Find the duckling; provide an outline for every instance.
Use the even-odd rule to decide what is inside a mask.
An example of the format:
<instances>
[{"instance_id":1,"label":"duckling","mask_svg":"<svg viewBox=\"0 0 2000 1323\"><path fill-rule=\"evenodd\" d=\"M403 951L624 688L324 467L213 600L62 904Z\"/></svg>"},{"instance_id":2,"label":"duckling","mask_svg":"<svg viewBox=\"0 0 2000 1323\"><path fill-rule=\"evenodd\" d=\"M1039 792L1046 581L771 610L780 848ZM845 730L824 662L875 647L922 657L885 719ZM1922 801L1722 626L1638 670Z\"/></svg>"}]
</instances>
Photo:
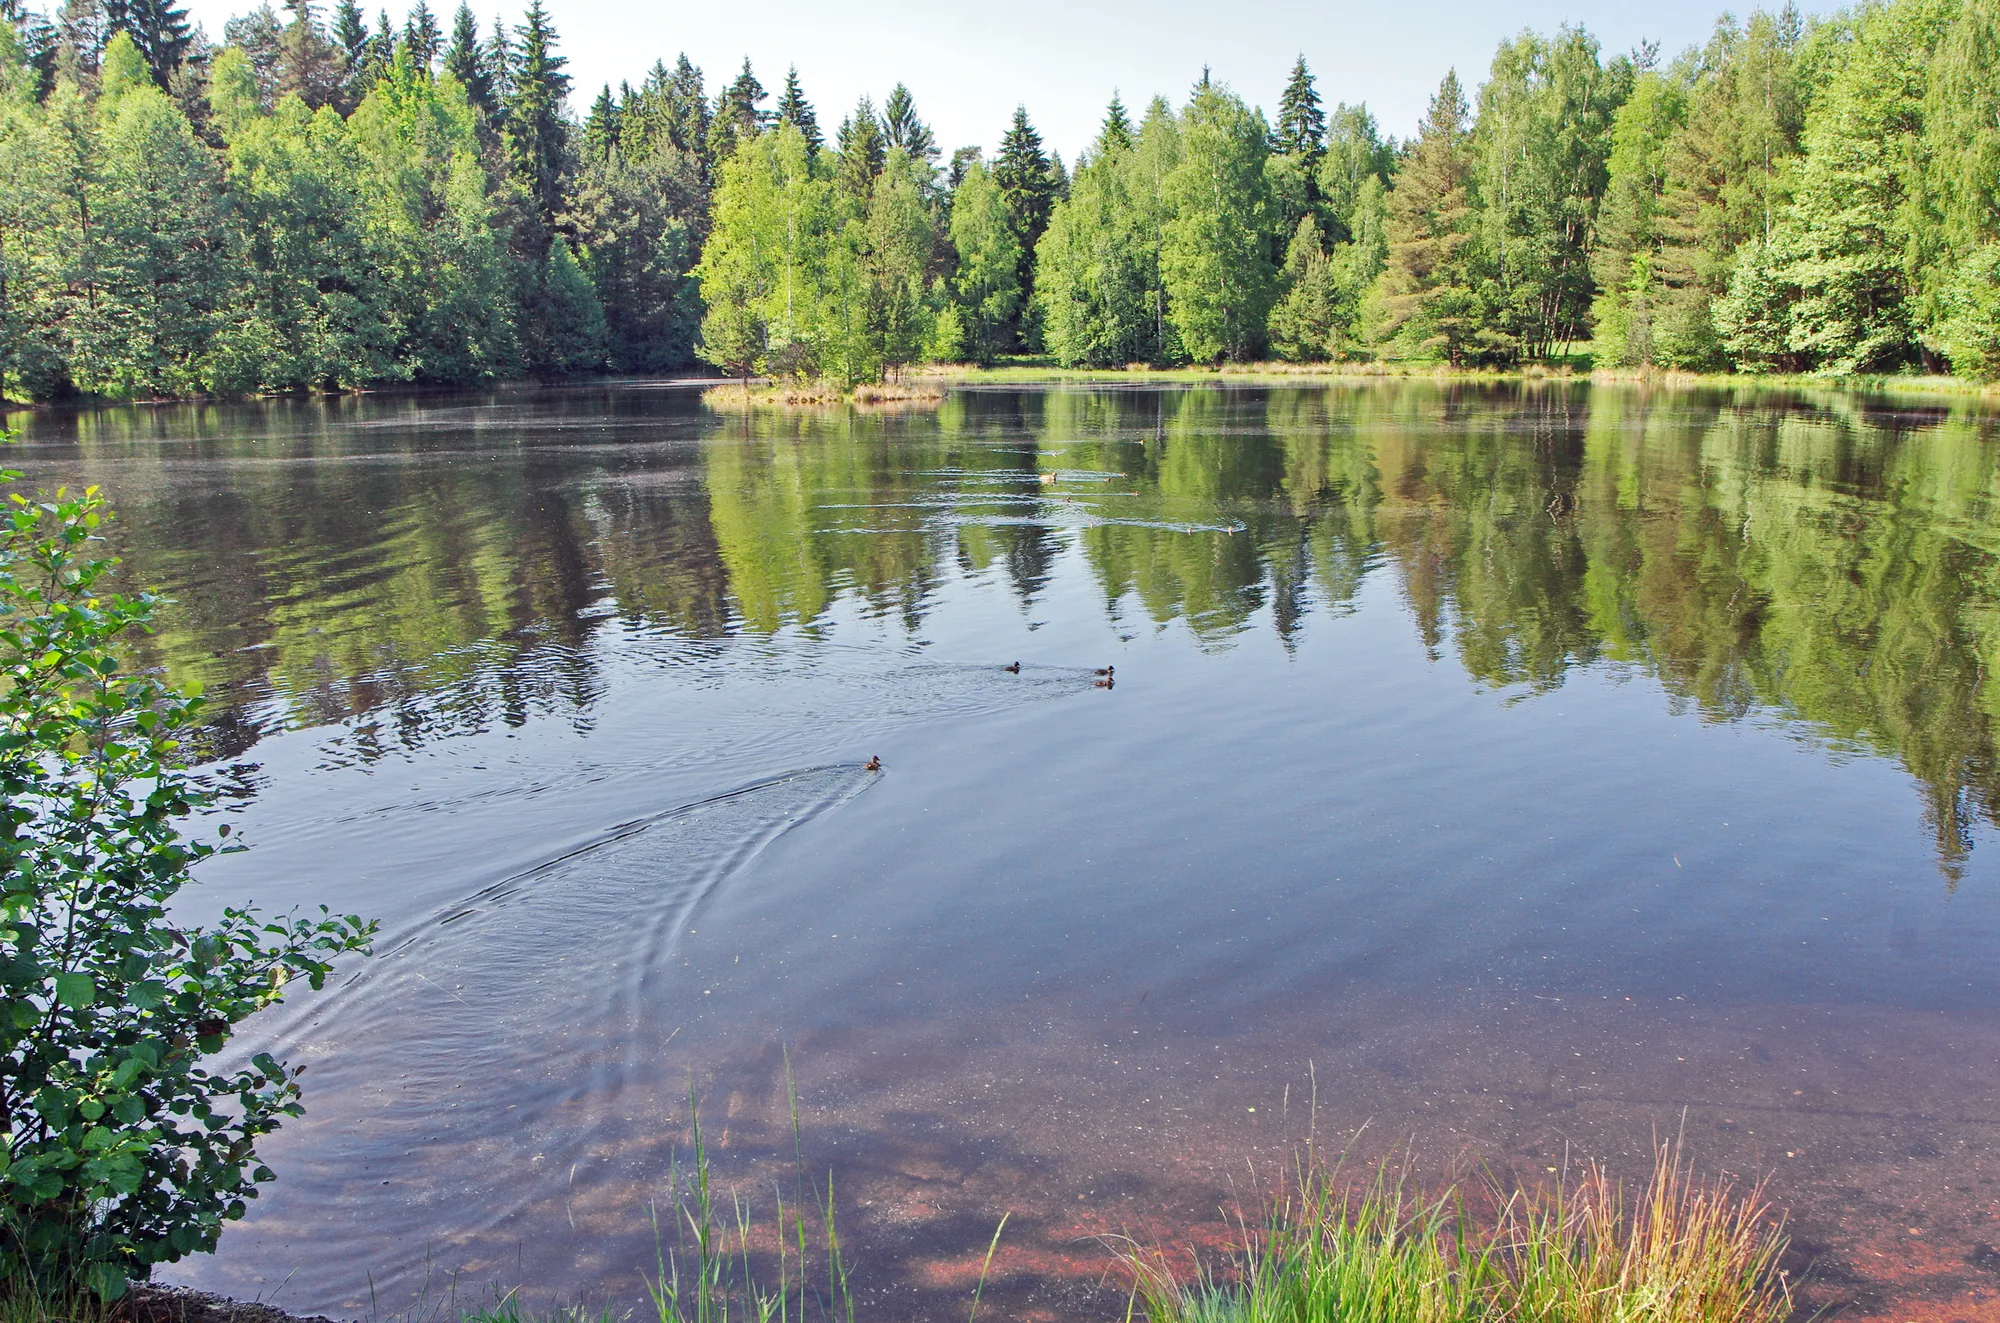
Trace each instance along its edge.
<instances>
[{"instance_id":1,"label":"duckling","mask_svg":"<svg viewBox=\"0 0 2000 1323\"><path fill-rule=\"evenodd\" d=\"M878 756L871 756L870 760L864 765L864 770L872 772L879 772L882 768L882 763Z\"/></svg>"},{"instance_id":2,"label":"duckling","mask_svg":"<svg viewBox=\"0 0 2000 1323\"><path fill-rule=\"evenodd\" d=\"M1115 683L1113 677L1094 680L1094 687L1108 690L1113 688Z\"/></svg>"},{"instance_id":3,"label":"duckling","mask_svg":"<svg viewBox=\"0 0 2000 1323\"><path fill-rule=\"evenodd\" d=\"M1092 674L1102 677L1111 677L1115 675L1115 666L1109 666L1094 670Z\"/></svg>"},{"instance_id":4,"label":"duckling","mask_svg":"<svg viewBox=\"0 0 2000 1323\"><path fill-rule=\"evenodd\" d=\"M1002 668L1006 672L1012 674L1019 674L1021 670L1021 663L1018 661Z\"/></svg>"}]
</instances>

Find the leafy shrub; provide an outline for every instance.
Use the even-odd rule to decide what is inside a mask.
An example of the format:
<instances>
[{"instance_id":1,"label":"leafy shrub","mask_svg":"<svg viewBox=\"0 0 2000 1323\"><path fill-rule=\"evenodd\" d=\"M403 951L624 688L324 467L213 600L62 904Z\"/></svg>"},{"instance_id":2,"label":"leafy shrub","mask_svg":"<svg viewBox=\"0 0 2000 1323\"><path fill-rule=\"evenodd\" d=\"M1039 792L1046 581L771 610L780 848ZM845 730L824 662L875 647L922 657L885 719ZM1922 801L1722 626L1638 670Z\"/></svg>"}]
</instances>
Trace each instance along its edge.
<instances>
[{"instance_id":1,"label":"leafy shrub","mask_svg":"<svg viewBox=\"0 0 2000 1323\"><path fill-rule=\"evenodd\" d=\"M255 1141L301 1111L296 1069L260 1053L248 1065L224 1069L211 1062L241 1020L281 999L291 978L321 986L337 954L366 950L375 925L326 913L267 922L248 909L230 909L208 930L179 926L167 908L196 865L229 845L184 838L179 823L205 802L199 786L176 762L179 738L203 709L197 686L178 689L127 664L128 643L163 603L156 595L112 596L100 584L115 562L96 553L105 499L93 488L29 499L15 492L0 519L0 1008L0 1285L52 1293L82 1285L109 1300L154 1266L215 1247L224 1222L238 1217L272 1172L255 1158Z\"/></svg>"}]
</instances>

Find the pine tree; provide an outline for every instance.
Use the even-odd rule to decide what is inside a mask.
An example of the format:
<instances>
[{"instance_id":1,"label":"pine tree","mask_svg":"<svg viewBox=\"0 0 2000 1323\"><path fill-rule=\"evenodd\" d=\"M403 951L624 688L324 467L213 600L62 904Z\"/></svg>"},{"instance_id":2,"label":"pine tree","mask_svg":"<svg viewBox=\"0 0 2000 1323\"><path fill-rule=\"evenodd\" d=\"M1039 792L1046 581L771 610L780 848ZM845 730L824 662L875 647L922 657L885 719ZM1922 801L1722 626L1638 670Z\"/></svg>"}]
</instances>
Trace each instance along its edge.
<instances>
[{"instance_id":1,"label":"pine tree","mask_svg":"<svg viewBox=\"0 0 2000 1323\"><path fill-rule=\"evenodd\" d=\"M297 95L311 108L337 103L341 96L345 81L344 61L339 50L327 39L308 0L286 0L291 18L281 33L274 92L276 96Z\"/></svg>"},{"instance_id":2,"label":"pine tree","mask_svg":"<svg viewBox=\"0 0 2000 1323\"><path fill-rule=\"evenodd\" d=\"M992 170L992 179L1000 191L1020 255L1018 278L1021 318L1013 329L1018 340L1025 342L1031 338L1032 320L1027 316L1033 305L1034 251L1047 227L1055 199L1055 184L1040 136L1030 123L1025 107L1018 105Z\"/></svg>"},{"instance_id":3,"label":"pine tree","mask_svg":"<svg viewBox=\"0 0 2000 1323\"><path fill-rule=\"evenodd\" d=\"M230 19L225 25L226 44L242 49L248 57L256 77L262 100L268 106L275 95L283 53L283 26L269 4L265 3L243 15Z\"/></svg>"},{"instance_id":4,"label":"pine tree","mask_svg":"<svg viewBox=\"0 0 2000 1323\"><path fill-rule=\"evenodd\" d=\"M911 156L912 160L925 167L934 166L940 153L933 132L917 115L913 98L906 85L899 82L892 90L883 107L882 120L888 147L901 147Z\"/></svg>"},{"instance_id":5,"label":"pine tree","mask_svg":"<svg viewBox=\"0 0 2000 1323\"><path fill-rule=\"evenodd\" d=\"M795 65L788 69L783 93L776 109L776 123L793 125L799 129L804 138L809 155L816 156L823 146L824 141L812 105L805 99Z\"/></svg>"},{"instance_id":6,"label":"pine tree","mask_svg":"<svg viewBox=\"0 0 2000 1323\"><path fill-rule=\"evenodd\" d=\"M563 202L563 174L567 156L568 123L563 110L571 79L563 71L568 61L555 53L556 33L541 0L531 0L517 36L518 57L514 65L512 93L506 107L506 132L516 175L529 194L539 231L529 239L529 250L540 262Z\"/></svg>"},{"instance_id":7,"label":"pine tree","mask_svg":"<svg viewBox=\"0 0 2000 1323\"><path fill-rule=\"evenodd\" d=\"M852 196L865 201L871 194L876 177L881 174L885 162L886 146L882 125L869 98L864 95L850 115L842 122L837 135L838 161L836 172L841 187Z\"/></svg>"},{"instance_id":8,"label":"pine tree","mask_svg":"<svg viewBox=\"0 0 2000 1323\"><path fill-rule=\"evenodd\" d=\"M189 51L194 36L186 10L168 0L106 0L104 7L106 35L123 32L129 35L147 64L156 85L163 90L171 90L174 77Z\"/></svg>"},{"instance_id":9,"label":"pine tree","mask_svg":"<svg viewBox=\"0 0 2000 1323\"><path fill-rule=\"evenodd\" d=\"M1377 333L1380 340L1399 340L1412 351L1439 355L1454 367L1481 358L1489 310L1480 296L1472 160L1466 123L1469 110L1455 72L1448 73L1433 97L1418 138L1388 200L1388 265L1378 283L1383 317Z\"/></svg>"},{"instance_id":10,"label":"pine tree","mask_svg":"<svg viewBox=\"0 0 2000 1323\"><path fill-rule=\"evenodd\" d=\"M96 73L107 36L104 11L100 0L64 0L55 20L56 50L55 59L58 75L79 86L87 86Z\"/></svg>"},{"instance_id":11,"label":"pine tree","mask_svg":"<svg viewBox=\"0 0 2000 1323\"><path fill-rule=\"evenodd\" d=\"M441 28L425 0L416 0L407 17L403 38L410 51L413 63L420 72L430 73L443 47Z\"/></svg>"},{"instance_id":12,"label":"pine tree","mask_svg":"<svg viewBox=\"0 0 2000 1323\"><path fill-rule=\"evenodd\" d=\"M1325 153L1327 122L1313 77L1301 53L1296 61L1280 100L1276 137L1277 150L1286 155L1301 158L1310 170L1314 170Z\"/></svg>"}]
</instances>

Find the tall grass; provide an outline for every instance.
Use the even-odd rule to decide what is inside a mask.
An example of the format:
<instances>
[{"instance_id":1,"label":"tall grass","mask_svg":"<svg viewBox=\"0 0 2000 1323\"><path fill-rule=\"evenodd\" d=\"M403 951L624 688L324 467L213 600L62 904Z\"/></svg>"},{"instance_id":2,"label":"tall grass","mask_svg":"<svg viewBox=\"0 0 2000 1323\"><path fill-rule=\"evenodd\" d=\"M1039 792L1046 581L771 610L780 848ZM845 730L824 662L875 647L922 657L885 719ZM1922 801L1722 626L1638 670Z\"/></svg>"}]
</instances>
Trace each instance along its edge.
<instances>
[{"instance_id":1,"label":"tall grass","mask_svg":"<svg viewBox=\"0 0 2000 1323\"><path fill-rule=\"evenodd\" d=\"M1241 1243L1230 1263L1177 1274L1165 1253L1128 1244L1119 1255L1132 1280L1132 1309L1151 1323L1729 1323L1784 1323L1794 1312L1787 1282L1776 1266L1786 1238L1759 1185L1739 1197L1726 1182L1695 1179L1672 1144L1662 1146L1642 1197L1628 1209L1621 1185L1597 1167L1586 1168L1580 1180L1494 1198L1498 1210L1488 1219L1474 1219L1461 1192L1426 1203L1386 1169L1358 1193L1342 1187L1337 1166L1329 1169L1309 1154L1258 1228L1240 1221Z\"/></svg>"},{"instance_id":2,"label":"tall grass","mask_svg":"<svg viewBox=\"0 0 2000 1323\"><path fill-rule=\"evenodd\" d=\"M656 1248L656 1273L646 1284L659 1323L727 1323L734 1318L766 1323L854 1323L854 1305L838 1231L831 1175L823 1195L806 1180L798 1099L787 1062L787 1083L795 1150L795 1194L788 1208L781 1190L774 1190L776 1281L759 1277L752 1256L757 1227L750 1203L732 1192L725 1209L717 1199L696 1097L690 1087L692 1167L684 1194L677 1161L669 1176L677 1199L666 1217L675 1230L674 1245L668 1248L657 1204L652 1211ZM817 1266L812 1251L818 1245Z\"/></svg>"}]
</instances>

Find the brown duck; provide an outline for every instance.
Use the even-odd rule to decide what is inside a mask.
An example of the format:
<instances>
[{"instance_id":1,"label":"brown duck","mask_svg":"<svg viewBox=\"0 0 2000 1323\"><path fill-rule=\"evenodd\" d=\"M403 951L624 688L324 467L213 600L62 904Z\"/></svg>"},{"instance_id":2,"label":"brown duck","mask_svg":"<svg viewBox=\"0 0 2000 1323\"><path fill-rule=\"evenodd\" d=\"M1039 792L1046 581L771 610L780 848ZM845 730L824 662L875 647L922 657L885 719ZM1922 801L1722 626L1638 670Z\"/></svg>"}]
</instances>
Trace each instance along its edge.
<instances>
[{"instance_id":1,"label":"brown duck","mask_svg":"<svg viewBox=\"0 0 2000 1323\"><path fill-rule=\"evenodd\" d=\"M1021 670L1021 663L1017 661L1010 665L1003 667L1003 671L1012 674L1019 674Z\"/></svg>"},{"instance_id":2,"label":"brown duck","mask_svg":"<svg viewBox=\"0 0 2000 1323\"><path fill-rule=\"evenodd\" d=\"M875 772L882 770L882 763L878 756L871 756L870 760L864 765L864 770Z\"/></svg>"}]
</instances>

